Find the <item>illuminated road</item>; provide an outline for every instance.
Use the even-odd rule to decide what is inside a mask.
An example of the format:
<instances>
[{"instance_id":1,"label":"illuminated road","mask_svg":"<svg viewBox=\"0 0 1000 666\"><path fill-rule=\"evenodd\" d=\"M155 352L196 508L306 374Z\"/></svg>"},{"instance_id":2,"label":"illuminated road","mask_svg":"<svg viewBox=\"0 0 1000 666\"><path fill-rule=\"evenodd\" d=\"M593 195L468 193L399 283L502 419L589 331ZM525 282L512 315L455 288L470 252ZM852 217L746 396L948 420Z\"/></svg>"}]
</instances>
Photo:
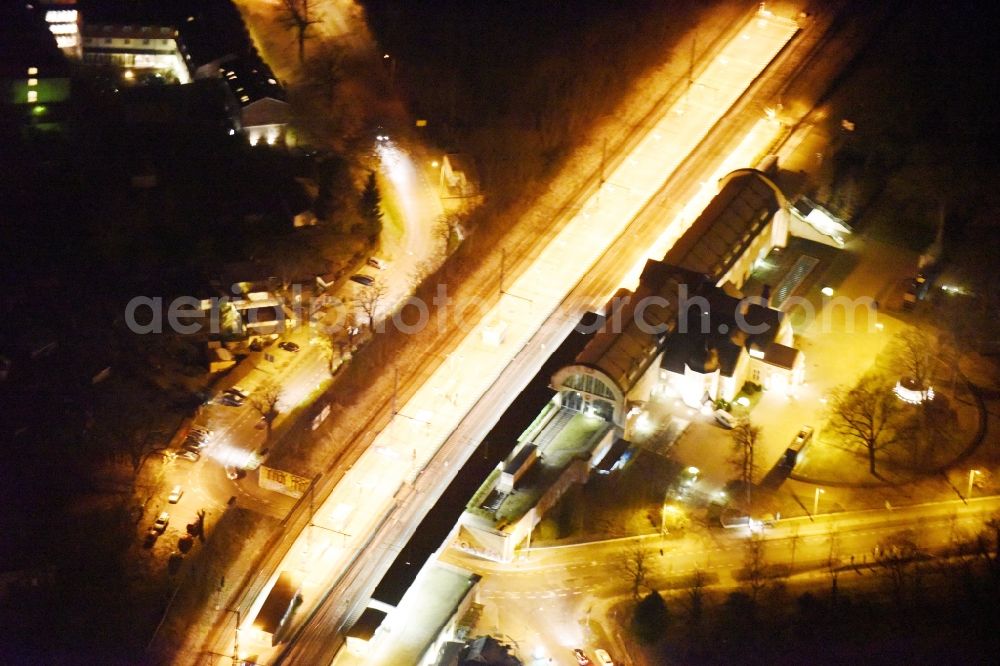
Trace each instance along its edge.
<instances>
[{"instance_id":1,"label":"illuminated road","mask_svg":"<svg viewBox=\"0 0 1000 666\"><path fill-rule=\"evenodd\" d=\"M484 618L489 628L513 637L526 650L540 646L560 664L573 664L570 647L604 647L621 660L628 652L617 640L604 613L610 605L631 595L629 579L618 565L636 542L649 554L649 589L661 589L682 584L697 570L705 573L711 586L721 588L739 586L738 574L744 567L747 531L715 529L679 540L665 540L656 535L529 550L526 558L507 565L477 559L455 550L446 551L442 559L481 574L479 601L487 606ZM830 559L847 569L841 576L879 575L869 569L875 547L904 529L920 550L934 553L975 535L1000 508L1000 496L971 499L967 505L959 500L877 510L818 515L813 523L807 517L781 521L764 533L766 563L793 566L797 575L827 576ZM602 625L613 644L596 644L591 639L585 617ZM851 565L859 566L856 574Z\"/></svg>"},{"instance_id":2,"label":"illuminated road","mask_svg":"<svg viewBox=\"0 0 1000 666\"><path fill-rule=\"evenodd\" d=\"M164 463L164 488L182 484L187 495L182 504L197 508L207 509L210 518L224 510L231 496L244 508L281 518L295 502L292 498L259 488L255 471L236 481L226 477L225 466L244 466L253 452L266 446L264 431L255 427L261 417L249 404L234 408L213 402L203 408L194 422L216 431L211 443L202 453L201 461L194 463L180 459ZM383 282L388 290L378 311L381 319L412 292L413 278L418 268L439 255L432 229L442 210L435 184L428 174L429 162L418 147L392 141L375 145L385 195L398 203L402 227L384 235L379 254L389 261L385 270L362 269ZM328 363L321 349L314 345L308 327L287 333L282 339L298 343L300 352L286 352L273 345L262 352L252 353L227 379L225 386L237 385L252 392L264 382L275 382L282 388L278 411L285 412L312 398L329 379ZM336 38L343 47L358 51L370 51L375 47L359 6L350 0L324 0L318 4L320 23L313 28L327 37ZM236 3L261 14L249 16L253 29L274 31L274 13L278 4L272 0L248 0ZM360 285L346 281L339 291L341 300L350 303Z\"/></svg>"},{"instance_id":3,"label":"illuminated road","mask_svg":"<svg viewBox=\"0 0 1000 666\"><path fill-rule=\"evenodd\" d=\"M383 181L390 189L382 198L391 197L398 205L405 224L401 234L387 233L383 235L378 257L388 262L386 270L379 270L368 267L364 271L385 285L386 293L377 311L380 319L391 313L412 293L417 281L415 277L429 262L443 257L442 242L434 237L433 228L443 211L438 191L427 172L429 159L421 159L414 154L419 148L405 149L397 139L391 137L376 144L376 152ZM365 288L355 284L355 293Z\"/></svg>"},{"instance_id":4,"label":"illuminated road","mask_svg":"<svg viewBox=\"0 0 1000 666\"><path fill-rule=\"evenodd\" d=\"M353 598L345 592L365 583L365 573L378 567L377 562L398 547L430 491L448 478L435 469L417 477L473 406L516 356L515 372L507 375L511 389L526 381L545 354L543 346L517 356L582 277L680 163L693 150L797 30L791 22L771 18L754 18L724 47L718 58L704 68L682 100L651 128L632 153L613 172L598 192L587 200L552 242L539 248L530 265L504 289L505 293L481 321L467 323L467 334L432 376L426 380L317 510L313 527L292 547L281 568L303 572L304 615L331 585L336 585L320 621L312 622L286 657L289 663L321 663L329 661L346 607L336 602ZM262 661L270 661L271 647L244 622L240 648ZM471 437L435 457L433 466L445 469L459 464ZM575 312L559 312L556 327L545 331L557 343L558 329L573 326ZM486 420L479 420L469 427L473 434L481 430ZM253 618L257 607L251 607L245 617ZM354 558L364 548L365 558Z\"/></svg>"},{"instance_id":5,"label":"illuminated road","mask_svg":"<svg viewBox=\"0 0 1000 666\"><path fill-rule=\"evenodd\" d=\"M171 486L179 484L199 498L199 506L211 512L223 510L230 497L236 497L240 506L280 518L285 516L294 502L292 498L259 488L255 471L236 481L226 477L225 466L245 467L251 453L266 446L265 432L258 428L260 416L248 403L238 407L225 406L214 401L202 408L195 423L212 429L215 433L198 463L176 460L166 466L164 485ZM377 152L388 192L400 206L402 228L385 234L379 254L387 262L384 271L366 267L362 272L372 275L387 287L375 319L383 319L412 293L414 273L422 266L440 257L441 253L433 234L433 227L442 211L437 191L423 167L404 149L393 141L377 145ZM282 339L300 345L300 352L289 352L272 345L263 352L254 353L226 382L226 386L236 385L252 393L264 382L275 382L282 388L278 411L285 414L297 405L314 398L317 392L329 379L328 364L323 352L314 342L312 329L304 327L284 335ZM347 280L341 289L341 299L349 303L363 287Z\"/></svg>"}]
</instances>

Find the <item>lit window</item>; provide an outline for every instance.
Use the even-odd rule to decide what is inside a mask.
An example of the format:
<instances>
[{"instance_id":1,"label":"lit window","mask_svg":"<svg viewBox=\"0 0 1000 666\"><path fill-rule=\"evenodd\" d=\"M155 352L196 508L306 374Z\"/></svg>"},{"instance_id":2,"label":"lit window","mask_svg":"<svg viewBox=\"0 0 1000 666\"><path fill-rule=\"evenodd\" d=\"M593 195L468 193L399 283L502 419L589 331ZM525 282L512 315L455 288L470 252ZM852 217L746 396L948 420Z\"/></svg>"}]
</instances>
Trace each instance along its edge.
<instances>
[{"instance_id":1,"label":"lit window","mask_svg":"<svg viewBox=\"0 0 1000 666\"><path fill-rule=\"evenodd\" d=\"M27 102L32 103L37 102L37 91L33 90L29 90L27 93Z\"/></svg>"},{"instance_id":2,"label":"lit window","mask_svg":"<svg viewBox=\"0 0 1000 666\"><path fill-rule=\"evenodd\" d=\"M36 67L29 67L27 70L27 74L30 76L34 76L38 74L38 68Z\"/></svg>"},{"instance_id":3,"label":"lit window","mask_svg":"<svg viewBox=\"0 0 1000 666\"><path fill-rule=\"evenodd\" d=\"M38 82L38 78L29 78L27 82L28 87L32 87L37 86Z\"/></svg>"},{"instance_id":4,"label":"lit window","mask_svg":"<svg viewBox=\"0 0 1000 666\"><path fill-rule=\"evenodd\" d=\"M58 23L77 22L77 10L51 10L46 12L45 17L46 22L51 23Z\"/></svg>"},{"instance_id":5,"label":"lit window","mask_svg":"<svg viewBox=\"0 0 1000 666\"><path fill-rule=\"evenodd\" d=\"M244 95L240 97L241 101L245 103L249 102L250 100L249 96L245 95Z\"/></svg>"}]
</instances>

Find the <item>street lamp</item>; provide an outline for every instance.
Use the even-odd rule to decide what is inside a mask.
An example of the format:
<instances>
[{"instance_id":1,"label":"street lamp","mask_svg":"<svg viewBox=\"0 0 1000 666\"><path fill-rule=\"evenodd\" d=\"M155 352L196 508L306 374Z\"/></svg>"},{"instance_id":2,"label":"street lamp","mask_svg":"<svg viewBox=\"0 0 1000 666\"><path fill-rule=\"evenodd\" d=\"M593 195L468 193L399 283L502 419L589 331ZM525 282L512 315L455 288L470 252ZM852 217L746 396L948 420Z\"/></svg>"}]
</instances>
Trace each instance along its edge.
<instances>
[{"instance_id":1,"label":"street lamp","mask_svg":"<svg viewBox=\"0 0 1000 666\"><path fill-rule=\"evenodd\" d=\"M824 489L817 487L814 493L814 497L813 514L814 516L818 514L818 510L819 500L821 494L825 493Z\"/></svg>"},{"instance_id":2,"label":"street lamp","mask_svg":"<svg viewBox=\"0 0 1000 666\"><path fill-rule=\"evenodd\" d=\"M976 476L980 475L981 471L977 469L970 469L968 477L968 482L967 489L966 498L970 498L973 490L974 483Z\"/></svg>"}]
</instances>

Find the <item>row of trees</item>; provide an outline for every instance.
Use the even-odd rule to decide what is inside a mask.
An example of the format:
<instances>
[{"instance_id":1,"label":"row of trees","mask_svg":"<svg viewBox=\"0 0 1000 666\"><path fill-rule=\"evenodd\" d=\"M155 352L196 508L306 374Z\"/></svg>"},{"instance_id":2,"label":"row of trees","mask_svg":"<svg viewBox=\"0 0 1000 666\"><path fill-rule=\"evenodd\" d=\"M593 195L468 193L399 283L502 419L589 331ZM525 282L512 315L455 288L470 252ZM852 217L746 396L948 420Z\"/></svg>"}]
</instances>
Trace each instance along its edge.
<instances>
[{"instance_id":1,"label":"row of trees","mask_svg":"<svg viewBox=\"0 0 1000 666\"><path fill-rule=\"evenodd\" d=\"M860 603L867 605L891 632L908 625L904 622L891 622L928 605L934 607L953 596L955 603L966 603L966 597L973 597L974 606L992 605L1000 591L1000 569L997 546L1000 541L1000 520L995 517L985 522L985 528L975 536L956 535L947 549L934 554L919 546L919 536L911 531L894 532L881 541L865 558L843 555L839 533L834 529L828 534L828 555L823 562L808 562L809 570L827 573L828 590L825 596L816 578L801 583L807 591L800 594L797 612L787 601L789 575L793 573L796 539L785 540L791 547L791 565L772 563L776 543L753 537L745 543L742 569L733 572L738 584L715 589L715 581L700 569L689 576L674 581L668 597L647 582L652 554L637 543L622 550L619 570L629 583L633 606L630 629L639 642L660 649L701 654L706 639L720 632L728 640L749 640L773 654L787 647L783 639L764 629L771 625L802 621L813 624L811 628L824 634L844 624L838 617ZM674 625L684 622L685 630L664 641ZM852 585L845 594L844 579L849 574ZM868 581L881 583L873 587Z\"/></svg>"}]
</instances>

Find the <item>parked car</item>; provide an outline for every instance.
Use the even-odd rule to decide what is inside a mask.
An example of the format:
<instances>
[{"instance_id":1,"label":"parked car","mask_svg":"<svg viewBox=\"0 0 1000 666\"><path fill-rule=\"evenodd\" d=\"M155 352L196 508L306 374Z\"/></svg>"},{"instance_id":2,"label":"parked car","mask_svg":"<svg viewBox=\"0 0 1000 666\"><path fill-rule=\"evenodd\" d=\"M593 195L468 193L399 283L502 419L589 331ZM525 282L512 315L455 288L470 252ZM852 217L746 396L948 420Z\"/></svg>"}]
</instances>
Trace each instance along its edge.
<instances>
[{"instance_id":1,"label":"parked car","mask_svg":"<svg viewBox=\"0 0 1000 666\"><path fill-rule=\"evenodd\" d=\"M614 666L614 662L610 657L609 653L603 649L599 648L595 650L595 655L597 659L599 666Z\"/></svg>"},{"instance_id":2,"label":"parked car","mask_svg":"<svg viewBox=\"0 0 1000 666\"><path fill-rule=\"evenodd\" d=\"M768 514L761 518L756 519L737 509L725 509L720 516L720 524L725 528L741 528L746 527L751 533L760 533L766 528L774 527L775 518L772 514Z\"/></svg>"},{"instance_id":3,"label":"parked car","mask_svg":"<svg viewBox=\"0 0 1000 666\"><path fill-rule=\"evenodd\" d=\"M159 514L159 515L152 525L151 530L155 530L157 534L162 534L166 529L169 523L170 518L169 513L164 511Z\"/></svg>"},{"instance_id":4,"label":"parked car","mask_svg":"<svg viewBox=\"0 0 1000 666\"><path fill-rule=\"evenodd\" d=\"M368 266L375 268L379 270L383 270L387 267L387 263L383 260L375 257L370 257L366 262Z\"/></svg>"},{"instance_id":5,"label":"parked car","mask_svg":"<svg viewBox=\"0 0 1000 666\"><path fill-rule=\"evenodd\" d=\"M234 394L229 393L225 393L219 397L219 402L225 406L239 407L243 405L245 401L244 399Z\"/></svg>"},{"instance_id":6,"label":"parked car","mask_svg":"<svg viewBox=\"0 0 1000 666\"><path fill-rule=\"evenodd\" d=\"M730 508L722 511L720 518L720 522L721 526L728 529L733 528L747 527L750 523L750 517L744 511L736 509Z\"/></svg>"},{"instance_id":7,"label":"parked car","mask_svg":"<svg viewBox=\"0 0 1000 666\"><path fill-rule=\"evenodd\" d=\"M182 496L184 492L182 486L176 484L168 497L168 502L172 504L178 503Z\"/></svg>"},{"instance_id":8,"label":"parked car","mask_svg":"<svg viewBox=\"0 0 1000 666\"><path fill-rule=\"evenodd\" d=\"M738 423L738 419L728 412L722 409L719 409L714 412L714 418L718 424L727 429L735 428Z\"/></svg>"},{"instance_id":9,"label":"parked car","mask_svg":"<svg viewBox=\"0 0 1000 666\"><path fill-rule=\"evenodd\" d=\"M294 342L287 341L281 342L278 346L282 349L289 352L297 352L300 350L300 346Z\"/></svg>"},{"instance_id":10,"label":"parked car","mask_svg":"<svg viewBox=\"0 0 1000 666\"><path fill-rule=\"evenodd\" d=\"M199 441L208 441L212 435L212 431L201 427L193 426L188 430L187 438L191 439L195 439Z\"/></svg>"},{"instance_id":11,"label":"parked car","mask_svg":"<svg viewBox=\"0 0 1000 666\"><path fill-rule=\"evenodd\" d=\"M372 286L374 283L374 278L370 276L361 274L356 274L351 276L350 280L355 282L364 286Z\"/></svg>"},{"instance_id":12,"label":"parked car","mask_svg":"<svg viewBox=\"0 0 1000 666\"><path fill-rule=\"evenodd\" d=\"M200 458L200 453L188 449L184 449L177 454L177 457L186 460L193 462L197 462Z\"/></svg>"},{"instance_id":13,"label":"parked car","mask_svg":"<svg viewBox=\"0 0 1000 666\"><path fill-rule=\"evenodd\" d=\"M245 401L249 396L250 392L238 386L229 387L223 392L237 397Z\"/></svg>"},{"instance_id":14,"label":"parked car","mask_svg":"<svg viewBox=\"0 0 1000 666\"><path fill-rule=\"evenodd\" d=\"M592 662L582 649L576 647L573 651L574 656L580 666L592 666Z\"/></svg>"}]
</instances>

